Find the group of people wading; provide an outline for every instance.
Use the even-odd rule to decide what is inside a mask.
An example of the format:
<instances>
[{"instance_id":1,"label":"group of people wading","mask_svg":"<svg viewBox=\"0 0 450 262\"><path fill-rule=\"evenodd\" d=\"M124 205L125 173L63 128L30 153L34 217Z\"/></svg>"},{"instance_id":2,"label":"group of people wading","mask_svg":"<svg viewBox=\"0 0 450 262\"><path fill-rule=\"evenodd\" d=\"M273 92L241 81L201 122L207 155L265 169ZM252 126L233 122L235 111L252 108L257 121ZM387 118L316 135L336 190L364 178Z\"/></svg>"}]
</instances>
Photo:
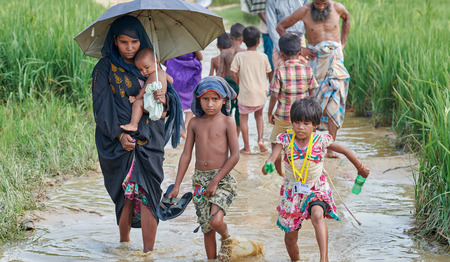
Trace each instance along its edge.
<instances>
[{"instance_id":1,"label":"group of people wading","mask_svg":"<svg viewBox=\"0 0 450 262\"><path fill-rule=\"evenodd\" d=\"M292 261L300 260L297 242L298 232L304 219L311 219L315 228L320 251L321 261L328 261L328 235L324 218L339 219L336 212L323 163L325 157L336 157L335 152L344 154L355 166L359 174L366 176L370 173L349 149L334 143L337 131L342 125L348 88L349 75L343 64L343 50L346 45L350 27L350 15L342 4L329 0L316 0L309 2L302 0L255 0L267 13L278 13L266 8L280 8L294 3L298 8L275 24L280 40L280 46L271 50L282 59L276 64L273 60L273 72L267 56L259 58L263 66L253 65L271 78L271 98L275 97L271 109L277 103L281 105L274 117L285 114L283 130L294 129L274 135L272 153L267 162L277 161L277 171L282 175L281 161L283 161L286 175L278 208L278 225L285 233L285 245ZM130 241L130 227L142 227L143 252L153 251L158 221L157 211L162 197L164 146L171 138L173 147L180 141L180 126L184 127L182 109L178 95L172 86L172 78L154 61L151 43L140 21L132 16L122 16L112 23L102 51L103 57L94 68L92 86L94 116L96 123L95 139L106 188L115 205L121 243ZM202 79L193 92L191 107L194 117L187 126L185 146L180 162L175 185L168 197L175 198L190 161L194 145L196 154L195 173L192 178L195 205L205 241L205 248L208 259L217 259L216 232L220 234L223 245L230 237L228 228L223 219L228 208L237 194L236 179L229 173L238 162L240 153L249 153L248 148L239 152L238 135L235 119L230 116L232 103L238 92L245 93L245 85L235 91L223 77L245 84L244 68L246 52L255 51L260 39L259 29L248 26L242 36L248 50L234 49L222 59L218 75ZM133 105L142 88L154 81L152 75L159 69L159 81L165 81L153 93L153 99L161 105L161 119L151 120L147 111L135 113ZM283 105L287 89L303 88L310 89L309 98L293 97L288 98L295 104ZM311 161L309 178L305 173L301 184L308 187L306 191L297 191L301 175L294 167ZM311 72L304 75L289 73L294 79L281 78L281 72L289 72L291 60L298 60L301 65L294 65L296 72ZM305 32L288 33L290 26L302 21ZM262 107L256 109L250 104L238 108L247 112L262 112ZM261 15L269 27L274 24L273 17ZM328 129L329 135L317 135L315 129ZM306 37L309 46L301 46L301 37ZM131 129L126 126L133 119L135 123ZM265 151L264 144L259 144L261 151ZM342 33L338 26L342 18ZM269 112L269 118L273 120L273 112ZM237 39L231 34L232 42ZM300 83L300 87L292 83ZM261 87L267 90L267 85Z\"/></svg>"}]
</instances>

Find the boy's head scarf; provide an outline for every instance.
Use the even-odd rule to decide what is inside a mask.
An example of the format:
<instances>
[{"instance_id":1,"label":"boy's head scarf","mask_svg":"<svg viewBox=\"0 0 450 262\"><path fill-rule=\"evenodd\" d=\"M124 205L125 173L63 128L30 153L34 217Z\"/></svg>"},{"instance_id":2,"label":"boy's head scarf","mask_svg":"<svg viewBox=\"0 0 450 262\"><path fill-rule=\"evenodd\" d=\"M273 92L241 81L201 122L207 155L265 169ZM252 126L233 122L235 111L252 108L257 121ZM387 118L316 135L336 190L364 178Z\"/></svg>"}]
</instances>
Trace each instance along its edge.
<instances>
[{"instance_id":1,"label":"boy's head scarf","mask_svg":"<svg viewBox=\"0 0 450 262\"><path fill-rule=\"evenodd\" d=\"M223 105L221 110L224 115L230 116L231 106L231 100L236 98L237 94L231 87L226 80L221 77L215 76L209 76L202 79L196 87L193 92L193 99L191 105L191 110L195 116L200 116L204 114L203 110L200 103L200 97L205 93L209 91L213 91L217 93L222 98L227 98L227 102Z\"/></svg>"}]
</instances>

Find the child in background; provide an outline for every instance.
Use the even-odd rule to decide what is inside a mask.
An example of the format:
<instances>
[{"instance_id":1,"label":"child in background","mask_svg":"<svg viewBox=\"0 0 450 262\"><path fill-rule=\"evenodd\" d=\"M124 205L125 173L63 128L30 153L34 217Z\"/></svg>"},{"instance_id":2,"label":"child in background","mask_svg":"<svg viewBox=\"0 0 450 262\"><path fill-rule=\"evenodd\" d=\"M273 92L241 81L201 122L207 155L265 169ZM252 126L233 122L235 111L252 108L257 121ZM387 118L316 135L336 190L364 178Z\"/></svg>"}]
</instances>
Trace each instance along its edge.
<instances>
[{"instance_id":1,"label":"child in background","mask_svg":"<svg viewBox=\"0 0 450 262\"><path fill-rule=\"evenodd\" d=\"M175 185L167 198L177 197L179 188L191 160L193 148L195 144L195 172L192 178L192 182L194 194L193 202L197 211L198 221L204 234L204 244L208 259L216 259L216 232L221 235L222 244L221 249L225 248L230 244L226 242L229 236L227 225L223 220L228 208L237 194L237 182L230 172L239 160L239 146L234 121L230 116L230 101L237 95L223 78L215 76L210 76L203 79L194 90L194 98L191 108L195 116L188 125L188 133L183 152L180 158ZM228 253L225 249L220 253Z\"/></svg>"},{"instance_id":2,"label":"child in background","mask_svg":"<svg viewBox=\"0 0 450 262\"><path fill-rule=\"evenodd\" d=\"M232 73L230 70L231 64L236 53L241 52L246 50L240 47L243 41L243 33L245 26L239 23L236 23L231 26L230 31L230 35L231 47L222 51L221 53L219 67L217 75L224 78L237 94L239 94L239 86L235 82L232 77ZM240 124L238 102L237 97L231 101L231 114L234 110L234 117L236 124L236 129L237 135L239 138L240 130Z\"/></svg>"},{"instance_id":3,"label":"child in background","mask_svg":"<svg viewBox=\"0 0 450 262\"><path fill-rule=\"evenodd\" d=\"M194 52L179 56L175 58L170 59L165 62L166 70L169 75L173 77L173 86L179 95L182 106L183 111L185 115L185 123L184 130L186 130L190 120L192 119L193 115L190 109L192 98L192 93L194 89L201 79L202 67L201 61L203 58L202 53L199 51ZM185 138L187 133L182 132L182 137Z\"/></svg>"},{"instance_id":4,"label":"child in background","mask_svg":"<svg viewBox=\"0 0 450 262\"><path fill-rule=\"evenodd\" d=\"M260 30L253 26L247 26L243 33L244 42L247 47L247 51L240 52L236 54L231 64L232 78L240 88L238 96L238 103L240 115L240 120L242 135L244 143L244 148L239 151L243 154L251 154L251 150L249 145L248 124L248 115L254 112L257 127L258 139L258 143L261 153L268 150L263 141L264 124L262 115L264 106L266 102L267 82L268 76L271 71L270 64L267 55L257 50L260 40Z\"/></svg>"},{"instance_id":5,"label":"child in background","mask_svg":"<svg viewBox=\"0 0 450 262\"><path fill-rule=\"evenodd\" d=\"M293 127L293 132L282 133L277 136L276 144L266 163L275 161L283 150L283 160L286 172L285 178L280 190L277 226L285 232L285 245L291 260L296 261L300 260L298 244L298 232L302 225L303 220L310 219L314 227L316 238L320 252L320 261L328 261L328 231L324 218L341 220L336 213L336 209L324 167L324 159L327 148L343 154L348 158L356 168L359 175L365 177L369 176L369 169L365 168L351 150L334 142L331 134L321 135L314 132L319 126L322 113L322 108L318 103L309 98L296 100L293 104L290 111L290 117ZM266 174L263 166L262 173Z\"/></svg>"},{"instance_id":6,"label":"child in background","mask_svg":"<svg viewBox=\"0 0 450 262\"><path fill-rule=\"evenodd\" d=\"M125 125L119 126L123 129L127 131L138 131L138 123L141 118L144 111L144 96L147 85L157 85L161 84L162 90L167 90L167 80L172 84L173 80L162 68L158 68L158 82L156 80L156 70L153 49L146 48L141 50L136 54L135 59L135 64L142 76L148 78L136 97L132 96L129 96L129 101L133 104L132 109L132 114L130 123ZM164 119L165 113L162 112L161 119Z\"/></svg>"},{"instance_id":7,"label":"child in background","mask_svg":"<svg viewBox=\"0 0 450 262\"><path fill-rule=\"evenodd\" d=\"M231 42L229 38L229 34L227 33L225 33L223 34L217 38L217 47L220 51L220 53L218 56L211 58L211 66L209 76L213 76L218 73L218 69L220 64L220 57L223 51L223 50L227 49L231 47Z\"/></svg>"},{"instance_id":8,"label":"child in background","mask_svg":"<svg viewBox=\"0 0 450 262\"><path fill-rule=\"evenodd\" d=\"M319 87L313 75L312 69L306 65L307 61L300 56L301 44L301 39L296 33L287 33L280 37L279 42L280 53L284 62L281 66L277 68L273 81L270 87L270 99L268 111L268 117L269 123L274 124L270 138L272 149L274 148L278 134L285 133L288 129L292 129L291 121L289 115L290 109L292 104L295 100L304 98L308 96L314 98L314 90ZM275 162L276 169L279 175L283 176L280 156ZM272 112L276 104L277 106L275 113Z\"/></svg>"}]
</instances>

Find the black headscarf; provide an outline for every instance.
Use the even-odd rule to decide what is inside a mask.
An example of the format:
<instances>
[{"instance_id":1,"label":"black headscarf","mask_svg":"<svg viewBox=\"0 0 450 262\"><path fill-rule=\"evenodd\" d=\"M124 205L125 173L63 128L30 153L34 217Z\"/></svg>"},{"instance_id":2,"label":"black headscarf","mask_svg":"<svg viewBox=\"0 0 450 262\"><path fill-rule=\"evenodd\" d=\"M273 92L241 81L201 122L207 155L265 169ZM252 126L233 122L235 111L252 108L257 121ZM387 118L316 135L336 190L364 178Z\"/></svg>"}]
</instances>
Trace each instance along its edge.
<instances>
[{"instance_id":1,"label":"black headscarf","mask_svg":"<svg viewBox=\"0 0 450 262\"><path fill-rule=\"evenodd\" d=\"M105 40L102 50L102 56L105 57L109 56L111 59L114 65L121 67L130 72L138 78L145 81L146 79L139 71L134 64L129 64L124 62L114 41L114 36L125 35L134 39L139 39L140 43L140 49L149 48L154 49L144 28L138 18L129 15L125 15L116 19L111 25ZM171 112L165 122L165 144L167 144L170 139L172 140L172 147L175 149L180 142L180 127L184 127L183 114L179 97L173 87L169 83L168 85L167 92L170 97L168 100L168 107Z\"/></svg>"},{"instance_id":2,"label":"black headscarf","mask_svg":"<svg viewBox=\"0 0 450 262\"><path fill-rule=\"evenodd\" d=\"M138 78L144 80L146 79L141 75L139 71L133 64L129 64L123 61L123 60L116 45L115 46L114 36L125 35L134 39L139 39L140 43L140 49L147 48L153 48L151 43L146 32L141 23L137 18L133 16L126 15L116 19L111 25L107 35L105 41L104 45L102 49L102 56L104 57L109 56L115 65L121 67L130 72Z\"/></svg>"}]
</instances>

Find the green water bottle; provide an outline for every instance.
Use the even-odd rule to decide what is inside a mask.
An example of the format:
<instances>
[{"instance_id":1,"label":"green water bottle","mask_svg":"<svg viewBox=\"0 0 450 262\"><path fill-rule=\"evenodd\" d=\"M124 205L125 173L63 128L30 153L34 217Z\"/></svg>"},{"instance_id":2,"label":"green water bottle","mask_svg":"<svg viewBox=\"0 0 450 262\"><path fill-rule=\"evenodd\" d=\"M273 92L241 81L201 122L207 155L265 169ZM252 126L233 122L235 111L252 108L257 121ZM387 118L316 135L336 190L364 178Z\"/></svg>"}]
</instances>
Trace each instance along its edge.
<instances>
[{"instance_id":1,"label":"green water bottle","mask_svg":"<svg viewBox=\"0 0 450 262\"><path fill-rule=\"evenodd\" d=\"M264 167L264 171L267 173L271 173L274 172L275 168L275 166L273 162L267 162Z\"/></svg>"},{"instance_id":2,"label":"green water bottle","mask_svg":"<svg viewBox=\"0 0 450 262\"><path fill-rule=\"evenodd\" d=\"M365 182L366 178L362 177L364 176L358 175L357 176L355 180L355 182L352 188L352 192L355 194L359 194L361 191L361 189Z\"/></svg>"}]
</instances>

